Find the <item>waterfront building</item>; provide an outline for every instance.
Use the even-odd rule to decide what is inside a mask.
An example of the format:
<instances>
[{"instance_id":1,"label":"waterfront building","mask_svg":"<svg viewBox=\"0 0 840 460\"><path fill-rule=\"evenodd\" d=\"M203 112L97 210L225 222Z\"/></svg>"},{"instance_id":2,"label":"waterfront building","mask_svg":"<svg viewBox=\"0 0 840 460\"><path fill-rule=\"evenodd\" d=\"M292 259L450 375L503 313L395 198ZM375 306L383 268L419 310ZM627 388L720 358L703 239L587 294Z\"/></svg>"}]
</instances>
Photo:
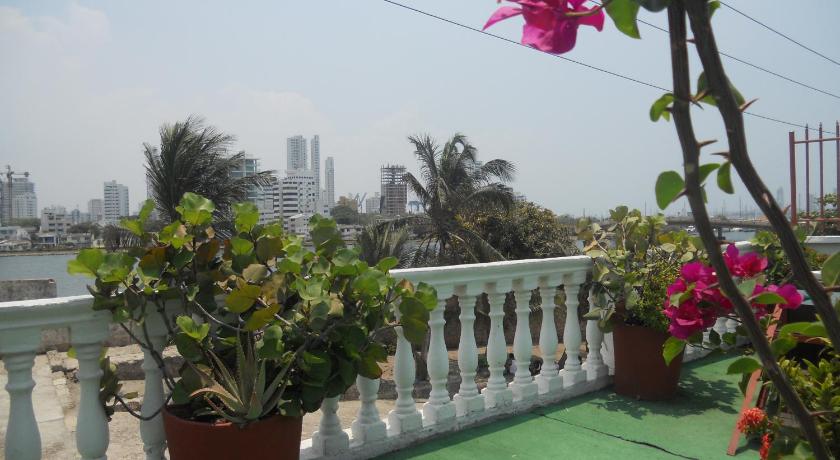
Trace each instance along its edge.
<instances>
[{"instance_id":1,"label":"waterfront building","mask_svg":"<svg viewBox=\"0 0 840 460\"><path fill-rule=\"evenodd\" d=\"M405 213L407 201L407 185L404 180L406 169L403 165L386 165L381 167L381 186L382 204L380 210L381 214L389 216L397 216Z\"/></svg>"},{"instance_id":2,"label":"waterfront building","mask_svg":"<svg viewBox=\"0 0 840 460\"><path fill-rule=\"evenodd\" d=\"M369 197L365 199L365 214L376 214L380 212L380 207L382 196L380 192L375 192L374 196Z\"/></svg>"},{"instance_id":3,"label":"waterfront building","mask_svg":"<svg viewBox=\"0 0 840 460\"><path fill-rule=\"evenodd\" d=\"M303 170L307 169L307 140L301 135L297 135L287 139L287 170Z\"/></svg>"},{"instance_id":4,"label":"waterfront building","mask_svg":"<svg viewBox=\"0 0 840 460\"><path fill-rule=\"evenodd\" d=\"M129 217L129 194L128 187L113 180L104 183L103 196L103 220L107 223L115 225L124 217Z\"/></svg>"},{"instance_id":5,"label":"waterfront building","mask_svg":"<svg viewBox=\"0 0 840 460\"><path fill-rule=\"evenodd\" d=\"M41 216L40 233L49 233L58 235L59 239L63 235L69 232L69 228L74 225L72 215L68 213L65 207L55 205L42 209Z\"/></svg>"},{"instance_id":6,"label":"waterfront building","mask_svg":"<svg viewBox=\"0 0 840 460\"><path fill-rule=\"evenodd\" d=\"M92 199L87 202L88 213L90 221L96 223L100 222L104 219L103 204L103 199Z\"/></svg>"},{"instance_id":7,"label":"waterfront building","mask_svg":"<svg viewBox=\"0 0 840 460\"><path fill-rule=\"evenodd\" d=\"M0 222L7 225L12 221L19 219L38 218L37 197L34 183L30 181L28 172L18 174L11 170L11 167L7 166L6 172L0 180Z\"/></svg>"}]
</instances>

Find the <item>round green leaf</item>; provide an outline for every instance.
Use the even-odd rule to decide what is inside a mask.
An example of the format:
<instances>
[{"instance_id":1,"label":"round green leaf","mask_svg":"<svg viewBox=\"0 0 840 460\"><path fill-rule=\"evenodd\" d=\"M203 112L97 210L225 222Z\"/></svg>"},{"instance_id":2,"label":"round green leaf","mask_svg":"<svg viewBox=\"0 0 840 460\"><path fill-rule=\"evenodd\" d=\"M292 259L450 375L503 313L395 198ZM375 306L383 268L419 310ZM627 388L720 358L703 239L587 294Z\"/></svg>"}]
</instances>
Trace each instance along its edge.
<instances>
[{"instance_id":1,"label":"round green leaf","mask_svg":"<svg viewBox=\"0 0 840 460\"><path fill-rule=\"evenodd\" d=\"M661 209L664 209L680 195L684 189L685 185L683 178L675 171L667 171L660 174L657 180L655 189L657 204Z\"/></svg>"},{"instance_id":2,"label":"round green leaf","mask_svg":"<svg viewBox=\"0 0 840 460\"><path fill-rule=\"evenodd\" d=\"M751 357L742 357L730 364L727 370L727 374L740 374L751 373L762 368L761 363L755 359Z\"/></svg>"}]
</instances>

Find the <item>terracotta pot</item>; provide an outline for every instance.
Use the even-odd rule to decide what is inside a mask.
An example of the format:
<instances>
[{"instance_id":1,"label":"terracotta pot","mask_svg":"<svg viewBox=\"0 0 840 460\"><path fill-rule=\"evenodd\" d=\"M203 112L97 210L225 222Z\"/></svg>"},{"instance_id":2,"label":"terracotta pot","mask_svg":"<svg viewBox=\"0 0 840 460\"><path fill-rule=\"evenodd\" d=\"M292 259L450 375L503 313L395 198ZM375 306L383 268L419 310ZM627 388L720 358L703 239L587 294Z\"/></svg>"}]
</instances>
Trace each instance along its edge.
<instances>
[{"instance_id":1,"label":"terracotta pot","mask_svg":"<svg viewBox=\"0 0 840 460\"><path fill-rule=\"evenodd\" d=\"M265 460L299 460L302 417L287 417L278 415L249 424L243 428L229 422L206 423L187 420L173 414L170 407L163 409L163 418L170 460L227 460L241 458Z\"/></svg>"},{"instance_id":2,"label":"terracotta pot","mask_svg":"<svg viewBox=\"0 0 840 460\"><path fill-rule=\"evenodd\" d=\"M647 327L630 325L620 322L615 325L613 332L615 366L614 385L615 393L643 400L666 400L674 397L678 386L683 357L682 353L673 360L670 365L666 367L662 354L663 343L668 339L668 334Z\"/></svg>"}]
</instances>

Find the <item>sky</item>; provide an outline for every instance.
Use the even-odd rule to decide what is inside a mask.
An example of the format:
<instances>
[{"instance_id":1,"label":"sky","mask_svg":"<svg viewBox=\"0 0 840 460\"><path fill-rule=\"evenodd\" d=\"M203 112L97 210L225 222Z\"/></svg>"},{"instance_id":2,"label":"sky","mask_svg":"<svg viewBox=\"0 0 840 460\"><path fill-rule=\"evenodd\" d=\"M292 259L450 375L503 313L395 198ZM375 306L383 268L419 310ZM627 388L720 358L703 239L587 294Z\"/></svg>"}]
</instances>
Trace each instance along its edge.
<instances>
[{"instance_id":1,"label":"sky","mask_svg":"<svg viewBox=\"0 0 840 460\"><path fill-rule=\"evenodd\" d=\"M0 1L0 166L31 172L41 208L54 204L85 210L88 199L102 196L102 182L114 179L130 188L132 211L145 196L142 143L158 144L158 127L196 114L237 139L236 147L260 159L262 168L284 171L287 136L320 134L322 159L335 157L337 195L377 192L380 165L397 162L418 170L407 135L428 133L442 141L460 131L478 148L480 159L505 158L519 169L513 187L535 202L559 213L600 214L619 204L655 209L654 182L661 171L681 168L681 156L672 122L651 123L647 110L662 91L620 79L553 57L429 18L379 0L339 1L158 1L128 2L55 0L51 1ZM808 52L723 7L714 15L719 47L723 51L827 91L840 94L840 67ZM642 41L624 37L608 20L603 32L581 27L577 48L564 56L669 89L668 35L640 24ZM724 59L730 78L748 99L758 98L751 111L800 124L834 123L840 115L840 101ZM733 6L839 61L840 2L829 0L794 2L775 0L728 0ZM749 117L746 121L751 157L771 190L788 186L788 131L795 128ZM401 0L407 5L479 28L497 7L496 0ZM704 161L715 161L712 152L725 150L724 130L714 109L694 110L699 138L722 141L704 149ZM735 196L709 191L710 207L736 210L750 199L738 182ZM522 20L517 17L494 26L492 32L519 41ZM665 26L665 14L640 14L650 22ZM826 155L826 169L833 172L835 165L831 148ZM692 73L699 74L698 61L692 61ZM668 212L684 209L679 201Z\"/></svg>"}]
</instances>

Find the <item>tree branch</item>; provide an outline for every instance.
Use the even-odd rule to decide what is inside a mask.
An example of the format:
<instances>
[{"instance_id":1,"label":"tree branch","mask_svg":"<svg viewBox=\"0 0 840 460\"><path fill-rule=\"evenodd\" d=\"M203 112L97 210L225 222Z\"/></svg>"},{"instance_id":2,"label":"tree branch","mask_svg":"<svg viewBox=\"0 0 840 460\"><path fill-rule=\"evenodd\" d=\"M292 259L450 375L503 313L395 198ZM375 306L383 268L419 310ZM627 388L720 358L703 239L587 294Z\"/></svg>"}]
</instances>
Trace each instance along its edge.
<instances>
[{"instance_id":1,"label":"tree branch","mask_svg":"<svg viewBox=\"0 0 840 460\"><path fill-rule=\"evenodd\" d=\"M705 206L699 175L700 147L695 136L688 102L691 92L686 35L686 20L684 0L674 0L668 8L673 84L675 98L672 113L683 153L686 189L686 196L690 204L697 228L724 293L732 302L736 311L743 321L743 325L752 344L764 367L764 372L774 384L785 402L796 417L817 459L829 459L826 447L809 412L780 368L749 303L739 291L725 263ZM688 0L688 4L707 8L706 1Z\"/></svg>"},{"instance_id":2,"label":"tree branch","mask_svg":"<svg viewBox=\"0 0 840 460\"><path fill-rule=\"evenodd\" d=\"M830 339L836 348L840 346L840 318L832 306L829 296L816 279L808 266L803 250L783 212L759 176L750 159L748 153L742 112L735 99L721 61L712 29L707 4L699 1L687 1L687 9L695 39L697 52L701 60L709 85L726 128L731 162L740 177L756 203L768 219L779 238L782 247L789 261L795 277L810 296L824 323Z\"/></svg>"}]
</instances>

